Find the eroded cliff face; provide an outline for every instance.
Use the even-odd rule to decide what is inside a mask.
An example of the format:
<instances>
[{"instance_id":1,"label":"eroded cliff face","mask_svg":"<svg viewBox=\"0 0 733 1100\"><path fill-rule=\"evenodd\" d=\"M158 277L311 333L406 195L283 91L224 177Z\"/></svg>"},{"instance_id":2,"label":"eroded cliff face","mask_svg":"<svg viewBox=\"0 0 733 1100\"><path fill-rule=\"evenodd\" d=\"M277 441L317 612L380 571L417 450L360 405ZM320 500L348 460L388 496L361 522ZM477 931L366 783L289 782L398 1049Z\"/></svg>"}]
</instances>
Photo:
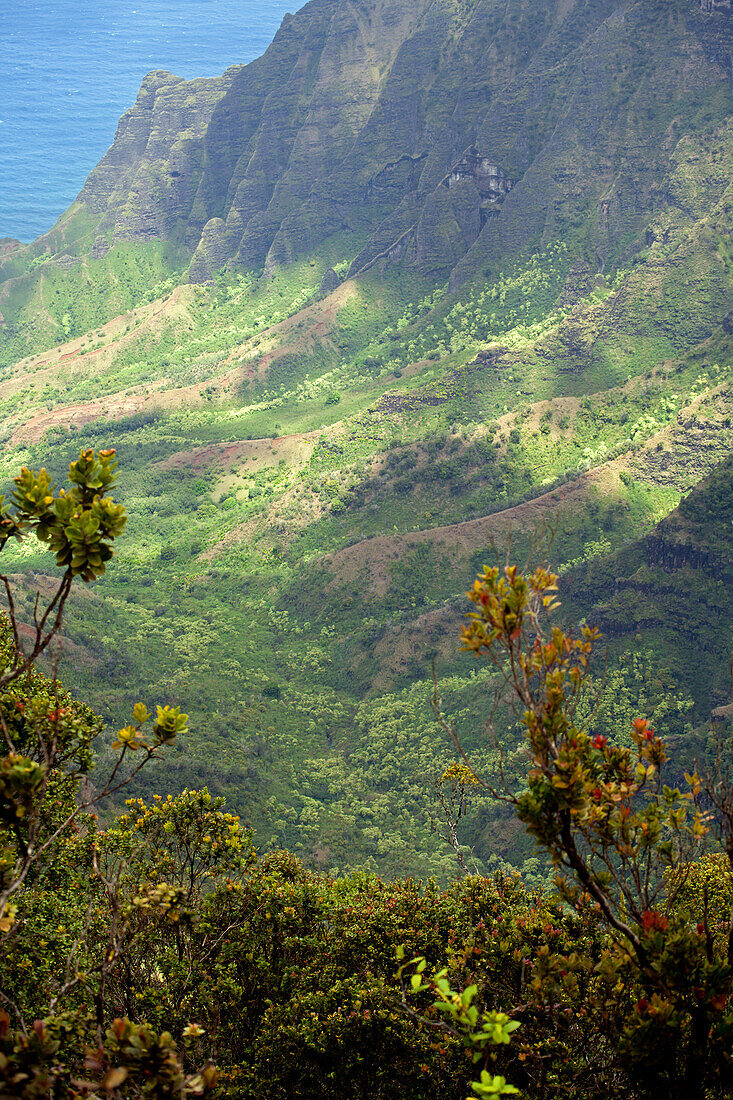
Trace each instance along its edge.
<instances>
[{"instance_id":1,"label":"eroded cliff face","mask_svg":"<svg viewBox=\"0 0 733 1100\"><path fill-rule=\"evenodd\" d=\"M314 0L284 22L267 52L257 62L228 70L220 79L185 82L164 71L146 76L135 106L122 117L113 146L91 175L79 198L100 219L102 239L178 239L192 251L191 280L204 280L227 263L245 268L272 267L312 248L335 231L352 230L367 242L351 260L353 274L385 256L458 283L512 255L561 234L580 245L599 270L642 245L649 218L665 199L660 189L684 130L720 120L732 111L733 12L723 0Z\"/></svg>"},{"instance_id":2,"label":"eroded cliff face","mask_svg":"<svg viewBox=\"0 0 733 1100\"><path fill-rule=\"evenodd\" d=\"M99 236L110 230L113 237L146 240L170 237L184 226L186 236L196 244L200 233L193 207L201 176L200 151L216 105L225 94L233 76L229 72L221 78L186 82L166 71L153 71L146 76L134 105L120 120L113 145L89 177L79 197L93 213L103 215Z\"/></svg>"}]
</instances>

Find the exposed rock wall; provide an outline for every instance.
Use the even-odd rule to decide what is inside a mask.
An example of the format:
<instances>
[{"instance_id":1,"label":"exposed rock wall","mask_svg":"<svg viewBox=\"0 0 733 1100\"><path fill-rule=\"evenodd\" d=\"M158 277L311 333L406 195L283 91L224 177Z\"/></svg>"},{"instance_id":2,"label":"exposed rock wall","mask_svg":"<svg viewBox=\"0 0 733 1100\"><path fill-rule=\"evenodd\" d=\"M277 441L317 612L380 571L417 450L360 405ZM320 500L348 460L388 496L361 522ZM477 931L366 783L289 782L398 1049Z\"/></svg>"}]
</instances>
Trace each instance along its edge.
<instances>
[{"instance_id":1,"label":"exposed rock wall","mask_svg":"<svg viewBox=\"0 0 733 1100\"><path fill-rule=\"evenodd\" d=\"M661 524L656 532L646 540L645 546L649 565L671 573L686 567L707 573L716 579L729 584L733 581L733 568L729 561L719 557L707 549L680 539L665 537L665 529Z\"/></svg>"},{"instance_id":2,"label":"exposed rock wall","mask_svg":"<svg viewBox=\"0 0 733 1100\"><path fill-rule=\"evenodd\" d=\"M711 14L720 11L733 11L733 0L700 0L700 9L707 14Z\"/></svg>"}]
</instances>

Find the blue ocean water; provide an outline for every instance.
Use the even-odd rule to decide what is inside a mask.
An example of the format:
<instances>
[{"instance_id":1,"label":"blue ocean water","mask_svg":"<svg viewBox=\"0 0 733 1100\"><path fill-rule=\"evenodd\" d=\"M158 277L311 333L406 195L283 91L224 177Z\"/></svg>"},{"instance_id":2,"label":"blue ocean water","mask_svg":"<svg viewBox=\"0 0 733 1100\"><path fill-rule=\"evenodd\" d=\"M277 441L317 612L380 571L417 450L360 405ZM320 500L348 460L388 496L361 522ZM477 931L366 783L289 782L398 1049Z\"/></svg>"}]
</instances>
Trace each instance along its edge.
<instances>
[{"instance_id":1,"label":"blue ocean water","mask_svg":"<svg viewBox=\"0 0 733 1100\"><path fill-rule=\"evenodd\" d=\"M118 118L133 102L143 76L153 68L167 69L184 78L218 75L231 65L251 61L266 49L286 12L301 5L297 0L157 0L0 0L0 235L29 241L48 229L79 192L89 172L112 142Z\"/></svg>"}]
</instances>

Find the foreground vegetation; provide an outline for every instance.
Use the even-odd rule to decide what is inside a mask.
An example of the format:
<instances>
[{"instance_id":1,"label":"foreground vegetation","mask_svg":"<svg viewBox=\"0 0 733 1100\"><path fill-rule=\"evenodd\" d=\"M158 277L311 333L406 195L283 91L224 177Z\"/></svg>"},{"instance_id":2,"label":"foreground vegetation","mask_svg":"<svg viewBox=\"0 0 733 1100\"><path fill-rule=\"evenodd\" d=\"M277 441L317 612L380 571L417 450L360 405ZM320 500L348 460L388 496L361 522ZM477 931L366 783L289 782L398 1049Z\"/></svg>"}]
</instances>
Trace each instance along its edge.
<instances>
[{"instance_id":1,"label":"foreground vegetation","mask_svg":"<svg viewBox=\"0 0 733 1100\"><path fill-rule=\"evenodd\" d=\"M609 651L592 666L601 705L593 728L606 737L641 713L665 725L685 766L707 746L710 709L729 702L730 493L711 509L713 532L681 505L699 483L698 514L714 503L704 482L733 446L733 140L729 9L691 0L448 1L405 13L378 33L383 3L367 0L364 21L329 0L288 19L263 61L202 84L155 72L83 193L47 234L27 246L4 241L0 265L0 487L23 465L62 474L80 449L116 447L123 464L118 495L131 514L119 566L66 604L63 680L101 716L108 732L124 725L136 701L153 711L161 693L190 714L190 732L141 772L131 793L144 797L206 786L250 827L259 851L291 850L309 870L451 879L454 858L441 837L450 753L430 702L434 661L442 702L481 773L494 778L501 756L480 732L491 711L490 672L454 647L464 592L498 543L522 561L535 526L551 527L570 620L587 615L602 624ZM547 876L521 828L476 785L456 830L464 861L483 875L516 867L536 886ZM4 560L18 582L16 612L24 630L33 630L34 592L51 584L39 549L12 542ZM518 738L514 718L496 719L498 742L510 754ZM674 547L660 528L671 515Z\"/></svg>"}]
</instances>

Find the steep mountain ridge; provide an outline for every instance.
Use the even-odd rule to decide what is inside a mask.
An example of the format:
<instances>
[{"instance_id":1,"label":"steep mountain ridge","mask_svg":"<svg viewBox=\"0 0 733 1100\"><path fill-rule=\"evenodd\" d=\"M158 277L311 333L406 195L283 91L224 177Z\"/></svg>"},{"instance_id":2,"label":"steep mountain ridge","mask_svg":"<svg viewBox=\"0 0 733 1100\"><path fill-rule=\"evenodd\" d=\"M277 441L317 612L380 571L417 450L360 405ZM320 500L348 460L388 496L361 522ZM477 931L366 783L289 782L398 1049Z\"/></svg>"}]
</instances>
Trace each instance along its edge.
<instances>
[{"instance_id":1,"label":"steep mountain ridge","mask_svg":"<svg viewBox=\"0 0 733 1100\"><path fill-rule=\"evenodd\" d=\"M400 0L314 0L284 22L263 58L211 80L183 81L161 71L147 75L135 105L122 119L110 151L91 174L78 200L97 222L97 251L117 240L179 240L193 253L191 280L207 279L227 261L244 270L285 263L342 229L370 237L352 268L352 273L399 242L398 257L431 278L452 274L454 286L508 256L564 233L603 271L638 247L649 216L657 208L674 148L684 130L722 118L732 109L730 63L733 23L730 10L687 0L508 0L423 0L408 5Z\"/></svg>"},{"instance_id":2,"label":"steep mountain ridge","mask_svg":"<svg viewBox=\"0 0 733 1100\"><path fill-rule=\"evenodd\" d=\"M689 3L609 3L531 4L518 0L507 5L481 0L472 6L443 3L408 7L413 19L396 20L394 4L385 16L377 4L366 9L367 25L384 22L378 41L393 43L392 56L374 56L374 38L367 42L363 25L333 8L328 32L319 21L321 51L311 90L302 76L279 97L267 99L259 129L234 169L219 220L207 223L193 263L192 278L205 278L225 257L244 267L279 264L312 247L336 228L372 226L376 236L360 257L360 266L400 238L408 260L424 274L466 279L489 259L516 252L564 230L580 232L602 268L631 245L654 204L654 194L675 143L675 116L703 110L730 106L730 79L718 51L710 50L710 19L719 23L718 36L731 36L726 14L715 12L703 18ZM367 90L350 64L340 81L344 53L359 44L383 76ZM485 186L489 175L509 182L506 189ZM361 98L357 112L343 82ZM247 70L237 75L244 88L251 84ZM218 124L216 114L209 129L216 145ZM597 206L580 226L579 212ZM271 196L263 181L276 180ZM296 130L297 108L305 114ZM311 14L322 18L322 5Z\"/></svg>"}]
</instances>

